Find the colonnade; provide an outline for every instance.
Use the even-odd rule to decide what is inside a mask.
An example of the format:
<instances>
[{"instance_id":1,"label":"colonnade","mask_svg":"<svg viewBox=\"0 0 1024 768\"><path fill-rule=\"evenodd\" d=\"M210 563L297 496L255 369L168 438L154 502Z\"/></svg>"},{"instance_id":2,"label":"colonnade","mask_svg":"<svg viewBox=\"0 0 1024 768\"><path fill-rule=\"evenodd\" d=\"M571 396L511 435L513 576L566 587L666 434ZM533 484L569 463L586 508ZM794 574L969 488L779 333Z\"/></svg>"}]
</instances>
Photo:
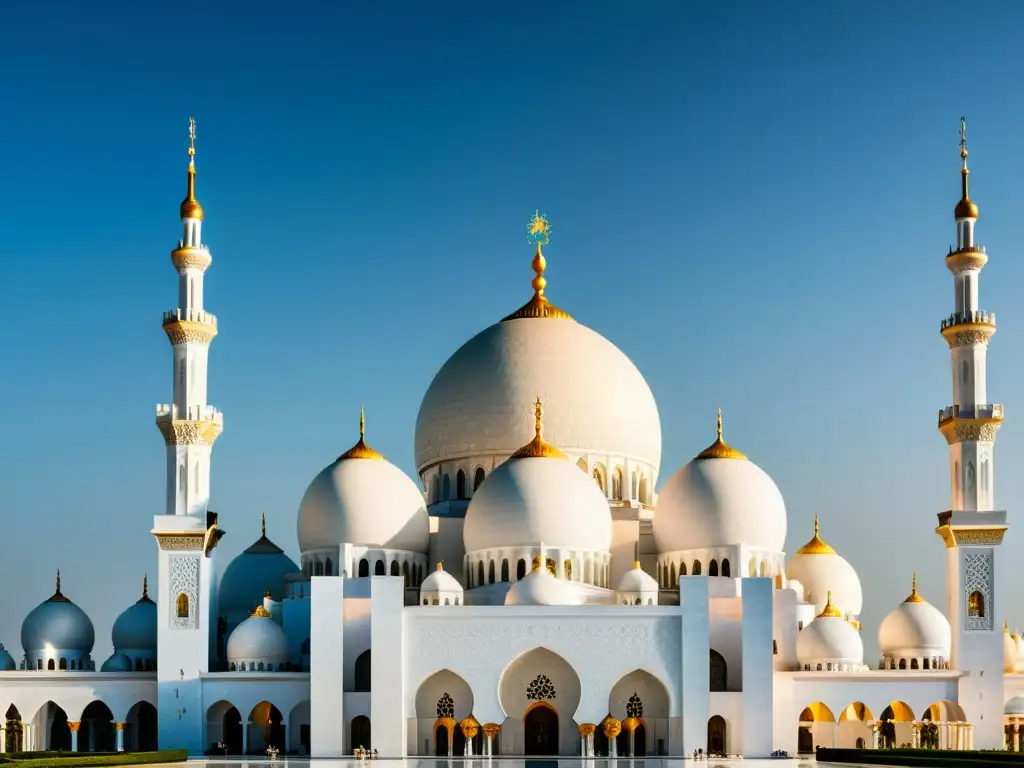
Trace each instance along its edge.
<instances>
[{"instance_id":1,"label":"colonnade","mask_svg":"<svg viewBox=\"0 0 1024 768\"><path fill-rule=\"evenodd\" d=\"M40 745L34 744L35 730L33 723L21 722L22 734L22 751L33 751L45 749L45 744ZM71 744L70 752L79 752L79 732L83 721L70 721L66 722L70 732ZM110 721L115 733L115 747L117 752L124 752L124 734L125 722ZM6 752L6 735L7 725L3 721L0 725L0 755ZM86 751L91 753L93 745L91 743L86 745Z\"/></svg>"},{"instance_id":2,"label":"colonnade","mask_svg":"<svg viewBox=\"0 0 1024 768\"><path fill-rule=\"evenodd\" d=\"M919 749L923 748L922 729L928 726L935 726L937 730L937 737L938 743L932 747L941 750L973 750L973 725L969 723L960 721L923 721L915 720L910 722L912 739L910 748ZM886 721L879 720L870 722L872 733L872 749L881 749L881 730Z\"/></svg>"}]
</instances>

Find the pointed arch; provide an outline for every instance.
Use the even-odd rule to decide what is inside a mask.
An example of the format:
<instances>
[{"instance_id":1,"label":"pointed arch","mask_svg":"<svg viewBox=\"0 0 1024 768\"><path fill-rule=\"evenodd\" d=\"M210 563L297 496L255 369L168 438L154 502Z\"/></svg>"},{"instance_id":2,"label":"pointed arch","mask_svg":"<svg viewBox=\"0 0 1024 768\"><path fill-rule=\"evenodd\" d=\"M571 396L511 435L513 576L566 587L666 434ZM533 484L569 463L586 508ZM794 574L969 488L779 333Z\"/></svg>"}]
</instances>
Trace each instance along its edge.
<instances>
[{"instance_id":1,"label":"pointed arch","mask_svg":"<svg viewBox=\"0 0 1024 768\"><path fill-rule=\"evenodd\" d=\"M417 719L433 721L443 717L449 717L458 722L472 714L474 703L473 693L468 683L459 674L447 669L442 669L430 675L421 682L417 689L415 697L415 709Z\"/></svg>"},{"instance_id":2,"label":"pointed arch","mask_svg":"<svg viewBox=\"0 0 1024 768\"><path fill-rule=\"evenodd\" d=\"M466 474L464 470L459 469L456 476L456 499L461 500L466 498Z\"/></svg>"},{"instance_id":3,"label":"pointed arch","mask_svg":"<svg viewBox=\"0 0 1024 768\"><path fill-rule=\"evenodd\" d=\"M484 468L478 466L475 470L474 474L473 487L474 493L484 481L485 477L485 472Z\"/></svg>"},{"instance_id":4,"label":"pointed arch","mask_svg":"<svg viewBox=\"0 0 1024 768\"><path fill-rule=\"evenodd\" d=\"M728 679L727 664L723 655L711 648L710 653L710 669L709 673L710 681L710 691L715 692L728 691Z\"/></svg>"},{"instance_id":5,"label":"pointed arch","mask_svg":"<svg viewBox=\"0 0 1024 768\"><path fill-rule=\"evenodd\" d=\"M110 723L115 720L112 710L103 701L94 700L84 708L79 718L79 751L114 752L116 748L114 733Z\"/></svg>"},{"instance_id":6,"label":"pointed arch","mask_svg":"<svg viewBox=\"0 0 1024 768\"><path fill-rule=\"evenodd\" d=\"M206 711L206 732L211 743L223 742L228 755L241 755L243 748L243 728L240 711L229 701L221 700L211 705Z\"/></svg>"},{"instance_id":7,"label":"pointed arch","mask_svg":"<svg viewBox=\"0 0 1024 768\"><path fill-rule=\"evenodd\" d=\"M354 667L354 692L371 692L371 680L372 662L371 649L368 649L359 655L356 659Z\"/></svg>"},{"instance_id":8,"label":"pointed arch","mask_svg":"<svg viewBox=\"0 0 1024 768\"><path fill-rule=\"evenodd\" d=\"M270 747L274 747L280 750L286 750L286 725L282 714L278 708L269 701L264 700L254 706L251 710L248 717L247 740L247 751L251 753L260 754Z\"/></svg>"},{"instance_id":9,"label":"pointed arch","mask_svg":"<svg viewBox=\"0 0 1024 768\"><path fill-rule=\"evenodd\" d=\"M157 751L158 720L156 707L148 701L137 701L128 711L125 718L124 747L126 751L136 752Z\"/></svg>"},{"instance_id":10,"label":"pointed arch","mask_svg":"<svg viewBox=\"0 0 1024 768\"><path fill-rule=\"evenodd\" d=\"M562 656L544 647L535 647L512 660L502 673L499 682L499 702L507 717L524 717L531 705L544 701L550 701L564 717L572 718L579 705L581 693L581 679L575 668Z\"/></svg>"},{"instance_id":11,"label":"pointed arch","mask_svg":"<svg viewBox=\"0 0 1024 768\"><path fill-rule=\"evenodd\" d=\"M642 718L650 722L655 720L668 719L671 705L669 691L663 682L646 670L636 669L620 678L613 686L609 694L608 711L612 716L620 721L628 717Z\"/></svg>"},{"instance_id":12,"label":"pointed arch","mask_svg":"<svg viewBox=\"0 0 1024 768\"><path fill-rule=\"evenodd\" d=\"M615 466L612 475L612 499L619 500L623 499L623 484L624 480L623 475L623 470L621 466Z\"/></svg>"}]
</instances>

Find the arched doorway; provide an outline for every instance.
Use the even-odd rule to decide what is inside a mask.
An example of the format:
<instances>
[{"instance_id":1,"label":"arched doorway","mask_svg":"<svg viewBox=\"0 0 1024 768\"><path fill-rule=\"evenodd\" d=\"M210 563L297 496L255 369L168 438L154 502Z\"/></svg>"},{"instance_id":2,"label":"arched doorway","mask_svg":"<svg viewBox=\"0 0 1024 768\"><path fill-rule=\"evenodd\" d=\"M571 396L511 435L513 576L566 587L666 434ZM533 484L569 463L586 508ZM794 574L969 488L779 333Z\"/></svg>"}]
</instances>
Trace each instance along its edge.
<instances>
[{"instance_id":1,"label":"arched doorway","mask_svg":"<svg viewBox=\"0 0 1024 768\"><path fill-rule=\"evenodd\" d=\"M645 757L647 752L646 739L646 728L644 723L640 722L635 729L633 739L633 756L638 757Z\"/></svg>"},{"instance_id":2,"label":"arched doorway","mask_svg":"<svg viewBox=\"0 0 1024 768\"><path fill-rule=\"evenodd\" d=\"M81 714L78 741L78 752L114 752L116 748L112 722L114 718L110 709L101 701L96 700L90 703Z\"/></svg>"},{"instance_id":3,"label":"arched doorway","mask_svg":"<svg viewBox=\"0 0 1024 768\"><path fill-rule=\"evenodd\" d=\"M48 701L41 707L32 721L33 733L37 734L33 739L35 748L56 751L70 751L71 745L71 736L66 712L52 701ZM44 738L46 743L40 743Z\"/></svg>"},{"instance_id":4,"label":"arched doorway","mask_svg":"<svg viewBox=\"0 0 1024 768\"><path fill-rule=\"evenodd\" d=\"M147 701L139 701L129 711L126 718L124 740L124 748L128 751L157 751L157 715L156 708Z\"/></svg>"},{"instance_id":5,"label":"arched doorway","mask_svg":"<svg viewBox=\"0 0 1024 768\"><path fill-rule=\"evenodd\" d=\"M722 716L718 715L714 715L709 720L707 726L707 744L708 754L714 756L724 756L726 752L726 722Z\"/></svg>"},{"instance_id":6,"label":"arched doorway","mask_svg":"<svg viewBox=\"0 0 1024 768\"><path fill-rule=\"evenodd\" d=\"M434 728L435 756L440 757L447 757L449 752L449 726L444 723L436 723Z\"/></svg>"},{"instance_id":7,"label":"arched doorway","mask_svg":"<svg viewBox=\"0 0 1024 768\"><path fill-rule=\"evenodd\" d=\"M355 661L354 678L354 692L371 692L371 669L372 661L371 650L368 649L359 655Z\"/></svg>"},{"instance_id":8,"label":"arched doorway","mask_svg":"<svg viewBox=\"0 0 1024 768\"><path fill-rule=\"evenodd\" d=\"M537 703L528 710L524 718L524 751L527 756L555 756L559 754L559 722L557 712L546 703Z\"/></svg>"},{"instance_id":9,"label":"arched doorway","mask_svg":"<svg viewBox=\"0 0 1024 768\"><path fill-rule=\"evenodd\" d=\"M814 752L816 745L831 748L836 746L834 738L836 718L830 709L822 701L816 701L804 708L799 716L798 729L798 754L809 754Z\"/></svg>"},{"instance_id":10,"label":"arched doorway","mask_svg":"<svg viewBox=\"0 0 1024 768\"><path fill-rule=\"evenodd\" d=\"M7 754L24 751L24 727L22 722L20 712L12 703L9 707L6 713L5 744Z\"/></svg>"},{"instance_id":11,"label":"arched doorway","mask_svg":"<svg viewBox=\"0 0 1024 768\"><path fill-rule=\"evenodd\" d=\"M371 723L369 718L364 715L356 716L351 722L350 729L350 752L360 748L371 750Z\"/></svg>"},{"instance_id":12,"label":"arched doorway","mask_svg":"<svg viewBox=\"0 0 1024 768\"><path fill-rule=\"evenodd\" d=\"M249 715L249 726L247 734L247 749L250 754L263 754L268 747L274 747L280 750L287 750L285 728L283 715L276 707L266 700L254 706Z\"/></svg>"},{"instance_id":13,"label":"arched doorway","mask_svg":"<svg viewBox=\"0 0 1024 768\"><path fill-rule=\"evenodd\" d=\"M727 690L727 664L723 656L715 650L711 648L710 653L710 668L709 672L711 692L722 692Z\"/></svg>"}]
</instances>

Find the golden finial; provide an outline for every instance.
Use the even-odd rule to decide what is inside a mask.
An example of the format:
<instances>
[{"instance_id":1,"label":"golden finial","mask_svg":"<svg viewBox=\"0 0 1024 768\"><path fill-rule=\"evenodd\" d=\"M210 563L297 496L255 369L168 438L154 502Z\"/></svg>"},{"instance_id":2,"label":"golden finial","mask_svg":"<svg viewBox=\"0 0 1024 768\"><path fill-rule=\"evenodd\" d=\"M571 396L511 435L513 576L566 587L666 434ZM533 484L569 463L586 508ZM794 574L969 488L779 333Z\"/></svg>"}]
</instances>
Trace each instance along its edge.
<instances>
[{"instance_id":1,"label":"golden finial","mask_svg":"<svg viewBox=\"0 0 1024 768\"><path fill-rule=\"evenodd\" d=\"M180 207L180 215L182 219L190 218L202 221L204 217L203 209L196 198L195 191L195 142L196 134L194 117L189 117L189 148L188 152L190 160L188 168L187 193Z\"/></svg>"},{"instance_id":2,"label":"golden finial","mask_svg":"<svg viewBox=\"0 0 1024 768\"><path fill-rule=\"evenodd\" d=\"M717 420L717 438L715 442L696 456L694 460L719 459L740 459L745 460L747 457L741 452L733 448L725 443L723 437L723 426L722 411L719 406Z\"/></svg>"},{"instance_id":3,"label":"golden finial","mask_svg":"<svg viewBox=\"0 0 1024 768\"><path fill-rule=\"evenodd\" d=\"M960 141L960 155L962 159L961 175L962 179L962 196L955 209L955 219L972 218L977 219L979 212L978 206L969 199L968 180L969 172L967 162L968 154L966 136L966 118L961 116Z\"/></svg>"},{"instance_id":4,"label":"golden finial","mask_svg":"<svg viewBox=\"0 0 1024 768\"><path fill-rule=\"evenodd\" d=\"M641 565L639 560L635 560L633 565L633 569L635 570L639 570L641 569Z\"/></svg>"},{"instance_id":5,"label":"golden finial","mask_svg":"<svg viewBox=\"0 0 1024 768\"><path fill-rule=\"evenodd\" d=\"M361 407L360 413L359 432L359 440L353 447L341 455L338 460L358 459L383 460L384 457L379 453L367 445L365 441L365 410Z\"/></svg>"},{"instance_id":6,"label":"golden finial","mask_svg":"<svg viewBox=\"0 0 1024 768\"><path fill-rule=\"evenodd\" d=\"M270 618L271 614L260 604L257 608L250 613L250 617Z\"/></svg>"},{"instance_id":7,"label":"golden finial","mask_svg":"<svg viewBox=\"0 0 1024 768\"><path fill-rule=\"evenodd\" d=\"M49 602L71 602L62 594L61 587L61 579L59 567L56 571L56 586L54 595L49 600Z\"/></svg>"},{"instance_id":8,"label":"golden finial","mask_svg":"<svg viewBox=\"0 0 1024 768\"><path fill-rule=\"evenodd\" d=\"M542 432L543 428L542 413L543 404L539 396L534 403L535 427L535 435L532 441L513 453L511 458L556 458L567 459L566 455L561 451L543 440Z\"/></svg>"},{"instance_id":9,"label":"golden finial","mask_svg":"<svg viewBox=\"0 0 1024 768\"><path fill-rule=\"evenodd\" d=\"M913 572L912 577L912 593L906 598L905 603L924 603L927 601L917 592L917 587L916 572Z\"/></svg>"},{"instance_id":10,"label":"golden finial","mask_svg":"<svg viewBox=\"0 0 1024 768\"><path fill-rule=\"evenodd\" d=\"M835 550L820 538L820 528L819 515L815 512L814 523L814 534L811 540L797 551L797 555L836 555Z\"/></svg>"},{"instance_id":11,"label":"golden finial","mask_svg":"<svg viewBox=\"0 0 1024 768\"><path fill-rule=\"evenodd\" d=\"M442 571L443 569L443 561L438 561L436 565L436 570L438 571Z\"/></svg>"},{"instance_id":12,"label":"golden finial","mask_svg":"<svg viewBox=\"0 0 1024 768\"><path fill-rule=\"evenodd\" d=\"M842 614L836 606L834 606L831 600L831 590L827 594L827 601L822 611L817 617L842 618Z\"/></svg>"},{"instance_id":13,"label":"golden finial","mask_svg":"<svg viewBox=\"0 0 1024 768\"><path fill-rule=\"evenodd\" d=\"M536 244L536 250L531 265L535 275L532 281L534 295L528 303L510 315L504 318L503 321L526 318L538 318L573 319L569 314L549 303L545 295L546 280L543 276L546 266L546 261L542 252L542 246L548 244L551 230L550 224L546 216L539 213L539 208L528 222L528 241Z\"/></svg>"}]
</instances>

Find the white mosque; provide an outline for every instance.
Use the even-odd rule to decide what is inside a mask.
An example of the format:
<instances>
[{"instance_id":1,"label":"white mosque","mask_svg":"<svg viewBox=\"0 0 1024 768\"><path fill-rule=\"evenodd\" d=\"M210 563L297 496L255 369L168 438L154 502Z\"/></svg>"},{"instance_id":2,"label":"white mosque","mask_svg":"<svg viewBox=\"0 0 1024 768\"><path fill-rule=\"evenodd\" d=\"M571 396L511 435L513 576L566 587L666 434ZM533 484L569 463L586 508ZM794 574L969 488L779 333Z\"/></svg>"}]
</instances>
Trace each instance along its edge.
<instances>
[{"instance_id":1,"label":"white mosque","mask_svg":"<svg viewBox=\"0 0 1024 768\"><path fill-rule=\"evenodd\" d=\"M533 298L459 347L437 373L424 395L415 430L416 479L407 476L368 445L362 425L357 442L314 476L298 507L299 564L263 533L216 578L215 560L223 520L210 510L211 453L224 421L207 399L208 354L219 324L205 308L203 281L212 257L201 236L205 213L197 200L193 122L186 197L181 205L182 236L170 256L178 276L178 306L162 316L174 364L172 402L157 406L156 422L167 446L166 511L152 520L160 564L157 581L112 626L113 656L93 660L94 628L65 583L24 619L19 657L0 649L3 750L184 748L195 754L262 754L269 748L327 758L366 748L384 756L652 755L805 753L821 746L1021 749L1018 720L1024 717L1024 641L1005 627L996 598L996 556L1007 528L1006 512L994 510L993 446L1004 412L987 397L986 356L996 317L979 309L979 278L988 254L974 239L979 210L969 197L966 141L961 136L961 198L955 207L956 243L944 260L955 281L955 307L939 328L952 354L953 404L939 411L938 429L949 445L951 503L935 528L948 553L944 611L927 601L907 572L908 597L879 626L880 659L864 659L861 584L852 566L814 530L807 544L786 558L786 504L771 478L723 437L721 412L714 442L669 476L658 496L662 426L651 390L627 355L548 300L545 291L546 218L535 214L527 231L535 246Z\"/></svg>"}]
</instances>

